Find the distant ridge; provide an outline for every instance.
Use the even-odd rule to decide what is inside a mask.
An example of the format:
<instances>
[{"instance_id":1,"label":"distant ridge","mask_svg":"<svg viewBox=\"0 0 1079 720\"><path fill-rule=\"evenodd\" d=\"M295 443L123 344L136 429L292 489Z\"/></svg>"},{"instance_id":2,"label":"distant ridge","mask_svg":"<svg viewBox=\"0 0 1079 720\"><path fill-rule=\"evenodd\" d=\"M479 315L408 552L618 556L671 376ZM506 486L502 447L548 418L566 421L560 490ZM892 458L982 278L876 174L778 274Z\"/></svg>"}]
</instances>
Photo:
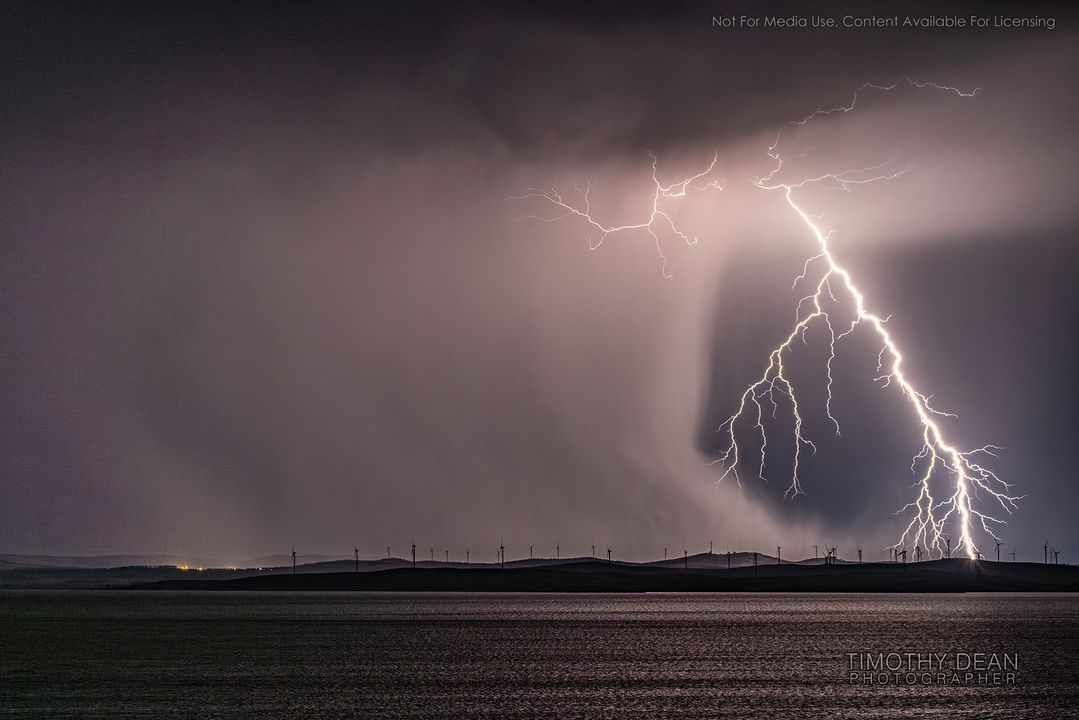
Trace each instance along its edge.
<instances>
[{"instance_id":1,"label":"distant ridge","mask_svg":"<svg viewBox=\"0 0 1079 720\"><path fill-rule=\"evenodd\" d=\"M997 563L962 559L940 560L906 564L878 563L828 565L818 564L775 564L727 569L676 569L654 564L640 565L618 564L589 559L564 564L499 569L491 566L465 569L452 567L387 569L382 571L260 575L229 579L183 579L133 585L130 589L153 590L278 591L418 591L497 592L939 592L1079 592L1079 567L1030 563Z\"/></svg>"},{"instance_id":2,"label":"distant ridge","mask_svg":"<svg viewBox=\"0 0 1079 720\"><path fill-rule=\"evenodd\" d=\"M85 557L64 557L21 555L0 555L0 588L92 588L150 586L157 582L180 583L194 582L211 589L230 589L204 583L292 574L290 555L266 555L235 566L216 567L207 559L182 562L174 555L116 555ZM754 552L731 552L729 572L727 553L705 553L641 563L586 557L521 559L506 561L504 572L498 563L417 560L416 569L424 571L422 587L504 589L506 574L501 581L480 579L483 572L524 573L511 576L531 587L540 580L522 580L529 573L556 573L545 580L555 592L561 585L555 580L568 574L618 574L623 587L648 591L656 588L626 578L666 577L661 586L678 585L671 578L693 578L689 585L697 587L705 576L713 587L722 577L735 578L754 574ZM1035 563L1001 563L955 559L903 564L889 563L855 563L839 560L827 566L822 557L777 563L776 557L757 552L757 583L767 585L765 578L781 577L784 582L803 575L810 584L823 582L814 578L821 574L847 577L848 572L863 578L889 577L894 573L910 582L942 568L953 568L948 572L977 571L991 578L1005 577L1026 587L1053 584L1077 571L1070 566ZM316 575L373 575L377 580L336 580L348 589L385 589L416 586L417 579L394 579L393 571L412 571L412 561L398 557L372 560L311 555L298 557L297 578ZM450 573L435 584L431 572ZM611 584L610 580L597 580L592 584L601 589ZM314 583L320 587L329 581L296 580L299 584ZM582 581L577 577L571 584L576 588Z\"/></svg>"},{"instance_id":3,"label":"distant ridge","mask_svg":"<svg viewBox=\"0 0 1079 720\"><path fill-rule=\"evenodd\" d=\"M291 571L292 558L289 554L266 555L242 560L225 560L210 557L172 554L121 554L86 556L67 556L0 554L0 571L44 569L75 569L98 570L139 567L152 568L176 567L201 568L209 570L260 569L266 571ZM699 569L727 567L727 553L700 553L661 561L637 562L614 560L613 564L624 566L649 566L675 568ZM343 572L356 570L356 560L352 557L300 553L297 557L297 571L307 573ZM539 558L506 560L505 568L545 567L592 561L606 563L605 559L582 556L556 558ZM394 558L360 559L358 567L362 573L398 567L412 567L411 559ZM417 559L416 566L426 568L467 568L500 567L498 562L470 562ZM731 556L730 568L753 566L753 552L733 552ZM758 565L776 564L775 557L758 552ZM798 561L784 560L783 564L802 564L823 563L823 559Z\"/></svg>"},{"instance_id":4,"label":"distant ridge","mask_svg":"<svg viewBox=\"0 0 1079 720\"><path fill-rule=\"evenodd\" d=\"M65 556L10 554L0 554L0 570L20 568L68 568L101 569L138 566L146 567L169 566L182 566L212 568L246 568L291 566L291 556L287 554L269 555L237 561L194 555L160 554L141 555L137 554L121 554L82 556ZM311 554L298 556L298 561L304 563L318 563L336 560L345 556Z\"/></svg>"}]
</instances>

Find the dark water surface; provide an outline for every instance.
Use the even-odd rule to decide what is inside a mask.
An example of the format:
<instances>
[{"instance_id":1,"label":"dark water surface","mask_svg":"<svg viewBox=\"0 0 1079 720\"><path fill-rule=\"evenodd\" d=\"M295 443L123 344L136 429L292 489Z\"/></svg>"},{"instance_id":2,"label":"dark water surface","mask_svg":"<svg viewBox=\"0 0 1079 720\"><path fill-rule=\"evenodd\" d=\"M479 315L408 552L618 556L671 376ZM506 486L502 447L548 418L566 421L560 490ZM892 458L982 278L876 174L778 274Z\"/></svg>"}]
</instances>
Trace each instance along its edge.
<instances>
[{"instance_id":1,"label":"dark water surface","mask_svg":"<svg viewBox=\"0 0 1079 720\"><path fill-rule=\"evenodd\" d=\"M0 718L168 717L355 718L1072 718L1079 717L1079 595L850 595L834 594L592 595L157 593L13 591L0 593ZM1018 653L1015 685L894 684L867 686L849 685L847 653Z\"/></svg>"}]
</instances>

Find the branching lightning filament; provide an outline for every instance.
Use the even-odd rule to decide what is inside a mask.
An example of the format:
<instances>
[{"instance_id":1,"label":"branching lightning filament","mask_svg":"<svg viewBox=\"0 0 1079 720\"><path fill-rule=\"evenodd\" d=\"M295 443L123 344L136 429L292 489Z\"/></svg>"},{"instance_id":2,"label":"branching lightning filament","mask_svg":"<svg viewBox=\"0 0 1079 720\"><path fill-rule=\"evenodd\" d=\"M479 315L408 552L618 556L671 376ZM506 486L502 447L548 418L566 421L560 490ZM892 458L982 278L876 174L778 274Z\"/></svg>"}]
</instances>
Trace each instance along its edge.
<instances>
[{"instance_id":1,"label":"branching lightning filament","mask_svg":"<svg viewBox=\"0 0 1079 720\"><path fill-rule=\"evenodd\" d=\"M805 343L808 330L822 327L828 346L824 380L826 416L836 436L842 429L832 411L833 365L840 342L862 327L880 342L876 379L883 388L896 387L907 402L919 427L920 447L910 466L915 478L916 498L896 512L912 516L892 549L896 552L910 544L938 557L950 556L953 550L977 558L978 548L973 536L977 527L993 539L1004 521L979 508L982 501L1010 515L1020 497L1012 495L1011 486L982 464L984 456L996 457L997 445L961 450L948 439L940 420L951 415L932 407L930 396L919 390L903 370L903 356L883 317L868 309L865 296L829 246L830 236L797 200L798 191L815 186L847 190L872 183L894 180L908 172L912 166L899 164L899 153L876 165L781 181L786 159L781 149L785 134L824 116L853 112L866 92L889 92L903 85L970 98L978 93L932 83L920 83L904 77L889 85L866 84L856 90L849 104L816 111L781 128L766 153L773 162L771 172L753 182L760 189L781 194L789 208L804 225L815 244L815 253L807 259L793 287L808 281L813 289L797 302L794 325L784 339L770 351L764 372L743 391L735 411L718 428L727 443L714 463L723 467L719 482L729 478L741 483L739 473L745 461L737 436L738 429L746 426L760 437L760 453L755 473L764 480L770 433L765 426L765 413L776 419L780 406L775 393L783 397L790 413L793 462L784 497L794 497L804 492L799 474L803 451L817 452L814 443L803 434L803 418L796 389L787 371L798 341ZM574 187L574 203L555 188L545 191L533 189L525 197L542 198L562 211L555 216L538 218L549 222L577 216L586 222L592 234L588 246L596 250L607 236L620 231L645 230L652 236L663 260L663 275L670 277L656 230L659 224L691 245L698 241L680 230L660 205L664 199L684 196L689 187L719 187L716 182L695 185L715 170L717 156L704 172L665 186L657 178L655 156L651 156L655 190L650 211L636 224L607 225L592 216L589 194L593 186ZM948 491L940 498L934 496L931 483L939 474L949 478ZM958 534L958 544L952 549L950 530Z\"/></svg>"},{"instance_id":2,"label":"branching lightning filament","mask_svg":"<svg viewBox=\"0 0 1079 720\"><path fill-rule=\"evenodd\" d=\"M653 187L650 212L638 223L615 225L604 224L593 217L590 196L594 186L590 179L582 187L574 183L572 193L563 194L555 184L549 189L529 188L529 193L509 198L515 200L531 198L541 198L556 206L561 211L553 216L526 216L520 219L531 219L546 222L555 222L572 216L586 220L588 241L590 250L597 250L609 235L623 231L644 230L651 236L662 261L662 271L665 278L670 279L667 258L663 251L657 227L663 227L688 245L696 245L699 240L681 231L671 217L663 208L664 200L686 197L688 190L722 189L718 180L704 180L713 173L718 160L718 153L714 154L710 164L701 172L667 185L663 184L658 177L657 158L650 152Z\"/></svg>"}]
</instances>

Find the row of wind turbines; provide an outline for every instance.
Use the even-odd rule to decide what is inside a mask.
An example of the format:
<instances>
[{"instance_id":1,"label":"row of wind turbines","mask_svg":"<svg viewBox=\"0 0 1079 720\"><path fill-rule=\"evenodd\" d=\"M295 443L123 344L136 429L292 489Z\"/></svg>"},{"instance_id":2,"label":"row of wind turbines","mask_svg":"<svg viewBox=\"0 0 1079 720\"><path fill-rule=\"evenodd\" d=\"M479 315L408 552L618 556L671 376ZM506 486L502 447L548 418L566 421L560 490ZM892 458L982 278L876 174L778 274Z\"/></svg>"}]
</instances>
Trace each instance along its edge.
<instances>
[{"instance_id":1,"label":"row of wind turbines","mask_svg":"<svg viewBox=\"0 0 1079 720\"><path fill-rule=\"evenodd\" d=\"M1046 541L1042 546L1042 561L1048 565L1061 565L1061 552ZM888 562L906 562L906 547L888 547ZM838 548L824 544L824 565L833 565L838 559ZM499 542L497 552L498 567L506 568L506 542ZM945 549L944 558L952 558L952 535L944 535ZM783 565L782 546L776 544L776 565ZM920 545L914 545L914 562L920 562L923 551ZM359 547L352 547L356 571L359 572ZM292 574L296 575L296 545L292 545ZM562 545L555 542L555 559L562 559ZM689 550L683 547L682 554L686 569L689 567ZM820 558L820 545L813 545L812 556L816 559ZM465 547L465 563L472 561L472 553ZM997 562L1000 562L1000 546L1004 543L996 541ZM415 568L415 543L412 542L412 567ZM607 565L611 564L611 547L607 545ZM728 547L726 554L728 571L732 554ZM862 562L862 546L858 545L858 563ZM708 554L713 555L713 543L710 539L708 543ZM757 567L757 552L753 550L753 567ZM529 545L529 560L533 559L533 545ZM386 545L386 558L391 558L390 546ZM596 545L593 543L591 557L596 558ZM447 548L445 552L446 562L450 562L450 552ZM431 560L435 561L435 548L431 547ZM668 548L664 547L664 560L668 561ZM982 560L982 553L975 553L976 559ZM1012 561L1015 562L1015 551L1011 551Z\"/></svg>"},{"instance_id":2,"label":"row of wind turbines","mask_svg":"<svg viewBox=\"0 0 1079 720\"><path fill-rule=\"evenodd\" d=\"M1043 546L1043 563L1048 564L1059 564L1060 551L1056 549L1046 540ZM906 563L908 559L907 547L889 547L889 562ZM823 545L825 551L824 560L825 564L835 564L838 560L838 547ZM497 549L496 562L504 568L506 546L501 542ZM953 539L949 536L943 536L946 542L945 558L951 558L952 551L951 544ZM914 562L921 562L924 549L917 544L914 549ZM411 565L415 567L417 562L416 555L417 547L414 541L411 546ZM291 553L293 574L296 573L296 551L293 545ZM355 570L359 571L359 547L354 547ZM776 564L782 564L781 546L776 546ZM996 541L996 561L1000 563L1000 549L1003 543ZM813 545L815 560L820 558L821 545ZM862 563L863 547L857 545L858 563ZM612 550L609 545L606 549L608 565L612 562ZM728 570L731 566L732 551L726 550ZM752 551L754 568L758 565L758 551ZM688 549L683 548L683 559L688 569ZM465 564L470 563L470 549L465 549ZM444 552L445 563L450 563L450 552L447 548ZM534 545L529 545L529 560L534 558ZM556 559L560 559L560 544L556 542ZM596 546L592 544L590 557L596 558ZM714 542L709 540L709 555L713 555ZM664 547L664 562L669 560L668 547ZM431 562L435 557L435 551L433 547L429 549ZM391 548L386 546L386 559L391 557ZM1016 559L1016 551L1009 552L1013 563ZM983 559L981 553L977 551L976 560Z\"/></svg>"},{"instance_id":3,"label":"row of wind turbines","mask_svg":"<svg viewBox=\"0 0 1079 720\"><path fill-rule=\"evenodd\" d=\"M1043 563L1048 564L1059 564L1060 551L1051 546L1046 539L1043 548ZM907 562L907 547L898 548L894 546L889 548L889 561L894 562ZM943 535L946 543L945 557L950 559L952 555L952 536ZM916 544L914 550L915 562L920 562L924 549ZM996 562L1000 562L1000 549L1003 544L1003 541L995 541ZM975 560L982 560L983 556L980 551L975 551ZM1012 562L1016 562L1016 553L1013 549L1010 553ZM859 561L861 561L861 548L859 548ZM926 552L927 559L930 556Z\"/></svg>"}]
</instances>

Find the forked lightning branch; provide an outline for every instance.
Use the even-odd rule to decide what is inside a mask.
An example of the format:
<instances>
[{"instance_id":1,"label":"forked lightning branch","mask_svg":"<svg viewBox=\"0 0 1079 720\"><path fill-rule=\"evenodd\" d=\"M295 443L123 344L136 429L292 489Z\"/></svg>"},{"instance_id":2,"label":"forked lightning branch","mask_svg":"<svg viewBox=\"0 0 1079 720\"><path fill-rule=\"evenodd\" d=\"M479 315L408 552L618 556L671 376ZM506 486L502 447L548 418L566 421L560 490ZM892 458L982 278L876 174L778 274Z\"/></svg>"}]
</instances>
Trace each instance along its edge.
<instances>
[{"instance_id":1,"label":"forked lightning branch","mask_svg":"<svg viewBox=\"0 0 1079 720\"><path fill-rule=\"evenodd\" d=\"M786 496L795 497L804 492L799 473L803 452L816 452L816 447L806 434L798 395L790 374L790 364L798 361L797 351L811 329L822 328L829 344L824 376L825 412L834 434L841 435L841 422L832 412L833 361L844 340L857 331L868 332L881 344L874 375L881 387L899 390L917 423L920 446L910 466L915 479L916 497L896 513L909 518L891 551L904 554L909 544L915 553L947 557L955 550L975 559L979 554L975 531L999 541L997 531L1006 521L992 513L1012 514L1020 497L985 463L1001 448L991 445L968 449L959 448L947 436L941 419L956 417L932 406L931 395L919 388L903 369L903 353L887 327L887 319L870 308L867 298L829 246L830 235L798 201L802 191L816 186L852 190L867 184L899 180L912 166L900 163L898 154L872 165L791 178L784 147L793 131L829 116L854 112L865 93L888 93L903 85L965 100L975 98L979 89L967 90L903 78L886 85L867 83L856 90L849 104L817 110L782 127L766 153L772 164L769 174L752 181L762 191L780 193L791 212L800 220L814 249L794 282L795 288L805 284L810 290L797 302L794 325L770 352L762 373L747 385L730 417L717 428L727 441L715 463L723 468L718 481L730 479L740 483L748 461L739 443L740 431L759 435L759 456L752 461L752 473L766 480L769 446L786 441L793 451L792 470L786 481ZM620 222L603 221L592 212L590 182L568 188L535 188L513 199L536 198L556 208L554 214L527 216L547 222L574 220L582 222L592 250L598 249L610 234L638 231L650 236L661 259L664 278L670 276L661 238L662 234L694 246L698 239L681 230L669 212L668 204L686 196L689 190L723 189L714 178L718 157L696 174L666 185L660 180L655 156L651 156L654 193L639 217ZM789 433L783 439L765 427L766 417L777 418L782 411L789 420ZM946 492L934 494L934 482L944 477Z\"/></svg>"}]
</instances>

